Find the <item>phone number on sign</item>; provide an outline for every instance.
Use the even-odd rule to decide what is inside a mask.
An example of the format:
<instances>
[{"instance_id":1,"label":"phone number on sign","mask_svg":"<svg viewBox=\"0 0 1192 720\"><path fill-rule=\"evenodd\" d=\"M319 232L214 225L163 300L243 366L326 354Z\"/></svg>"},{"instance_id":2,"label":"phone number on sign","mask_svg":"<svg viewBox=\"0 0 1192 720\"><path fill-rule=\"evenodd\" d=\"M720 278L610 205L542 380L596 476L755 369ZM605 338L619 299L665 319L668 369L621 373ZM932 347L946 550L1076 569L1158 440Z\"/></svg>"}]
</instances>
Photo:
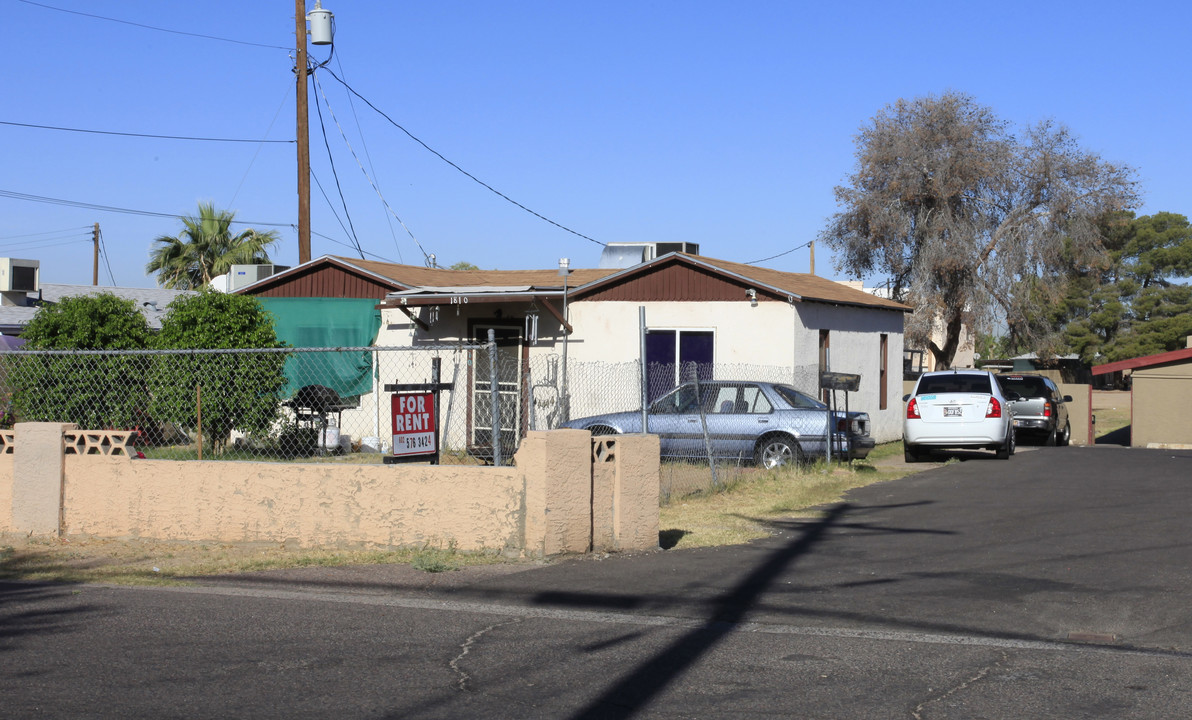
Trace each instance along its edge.
<instances>
[{"instance_id":1,"label":"phone number on sign","mask_svg":"<svg viewBox=\"0 0 1192 720\"><path fill-rule=\"evenodd\" d=\"M428 433L402 434L393 436L393 455L431 453L435 452L435 443L434 432Z\"/></svg>"}]
</instances>

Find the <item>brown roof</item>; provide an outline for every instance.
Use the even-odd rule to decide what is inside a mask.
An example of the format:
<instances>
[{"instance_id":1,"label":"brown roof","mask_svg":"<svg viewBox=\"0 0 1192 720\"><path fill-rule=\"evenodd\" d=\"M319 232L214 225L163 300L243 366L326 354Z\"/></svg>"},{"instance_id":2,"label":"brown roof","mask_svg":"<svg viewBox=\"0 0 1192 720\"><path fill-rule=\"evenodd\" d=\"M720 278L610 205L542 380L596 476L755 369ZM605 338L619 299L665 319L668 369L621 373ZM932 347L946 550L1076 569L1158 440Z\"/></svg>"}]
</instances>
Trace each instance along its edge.
<instances>
[{"instance_id":1,"label":"brown roof","mask_svg":"<svg viewBox=\"0 0 1192 720\"><path fill-rule=\"evenodd\" d=\"M579 298L589 291L633 278L641 272L676 263L696 267L740 282L758 286L758 290L797 301L810 301L878 308L909 312L911 307L815 275L785 272L684 253L673 253L643 264L623 269L589 268L573 269L568 278L568 284ZM454 270L357 259L337 256L324 256L311 262L296 267L247 287L257 289L284 283L320 264L346 266L385 280L398 289L428 287L457 288L480 287L530 287L538 289L563 289L562 277L555 268L524 270Z\"/></svg>"},{"instance_id":2,"label":"brown roof","mask_svg":"<svg viewBox=\"0 0 1192 720\"><path fill-rule=\"evenodd\" d=\"M725 271L748 278L786 292L804 300L819 301L833 303L882 307L909 312L911 307L813 274L786 272L699 256L696 259Z\"/></svg>"},{"instance_id":3,"label":"brown roof","mask_svg":"<svg viewBox=\"0 0 1192 720\"><path fill-rule=\"evenodd\" d=\"M613 275L595 280L591 284L578 289L576 295L580 297L598 287L612 284L632 276L640 270L655 267L663 263L677 262L696 266L738 278L740 282L759 286L759 291L767 289L775 295L788 297L796 301L810 301L878 308L909 312L914 308L813 274L785 272L712 258L681 253L674 253L638 266L618 271Z\"/></svg>"},{"instance_id":4,"label":"brown roof","mask_svg":"<svg viewBox=\"0 0 1192 720\"><path fill-rule=\"evenodd\" d=\"M331 258L387 278L407 287L469 287L492 286L529 286L541 288L563 287L563 280L557 269L523 270L453 270L441 268L431 268L340 257ZM574 287L594 281L617 272L617 269L575 269L569 274L568 284Z\"/></svg>"},{"instance_id":5,"label":"brown roof","mask_svg":"<svg viewBox=\"0 0 1192 720\"><path fill-rule=\"evenodd\" d=\"M1192 359L1192 347L1158 354L1093 366L1090 373L1095 376L1128 369L1133 370L1146 368L1169 363L1174 363Z\"/></svg>"}]
</instances>

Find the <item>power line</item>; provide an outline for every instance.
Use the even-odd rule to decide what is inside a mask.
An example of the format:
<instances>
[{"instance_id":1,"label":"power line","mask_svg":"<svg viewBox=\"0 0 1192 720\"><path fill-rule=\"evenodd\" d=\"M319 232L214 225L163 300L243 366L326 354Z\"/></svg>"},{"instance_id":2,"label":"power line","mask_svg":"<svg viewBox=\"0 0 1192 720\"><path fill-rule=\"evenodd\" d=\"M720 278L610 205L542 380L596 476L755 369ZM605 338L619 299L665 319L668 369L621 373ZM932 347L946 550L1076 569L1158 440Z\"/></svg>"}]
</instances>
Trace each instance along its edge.
<instances>
[{"instance_id":1,"label":"power line","mask_svg":"<svg viewBox=\"0 0 1192 720\"><path fill-rule=\"evenodd\" d=\"M336 244L342 245L356 250L355 246L319 232L312 230L312 235L314 235L327 240ZM392 259L367 251L359 250L363 255L367 255L384 262L397 264Z\"/></svg>"},{"instance_id":2,"label":"power line","mask_svg":"<svg viewBox=\"0 0 1192 720\"><path fill-rule=\"evenodd\" d=\"M360 94L328 68L320 68L328 73L343 85L347 90L367 104L372 109L387 120L391 124L438 158L478 184L510 203L530 214L560 229L596 244L606 247L606 243L597 240L565 226L539 213L516 201L473 175L432 148L378 108L366 98Z\"/></svg>"},{"instance_id":3,"label":"power line","mask_svg":"<svg viewBox=\"0 0 1192 720\"><path fill-rule=\"evenodd\" d=\"M351 236L351 233L340 217L336 208L327 194L317 175L312 169L311 176L323 197L329 209L346 235ZM332 241L356 249L355 246L338 240ZM323 237L331 238L324 235Z\"/></svg>"},{"instance_id":4,"label":"power line","mask_svg":"<svg viewBox=\"0 0 1192 720\"><path fill-rule=\"evenodd\" d=\"M112 286L117 286L117 284L111 269L109 254L107 250L104 241L102 230L99 230L98 236L100 249L107 269Z\"/></svg>"},{"instance_id":5,"label":"power line","mask_svg":"<svg viewBox=\"0 0 1192 720\"><path fill-rule=\"evenodd\" d=\"M786 251L769 257L744 263L747 265L753 265L787 255L801 249L806 248L812 245L815 241L809 241L809 242Z\"/></svg>"},{"instance_id":6,"label":"power line","mask_svg":"<svg viewBox=\"0 0 1192 720\"><path fill-rule=\"evenodd\" d=\"M185 215L177 213L165 213L116 207L34 195L0 189L0 197L33 202L40 202L100 211L176 219ZM233 220L232 224L286 228L296 231L296 225L292 223L258 222L243 220ZM342 242L324 234L311 231L316 235L335 243L356 249L355 246ZM366 255L370 255L386 262L393 261L377 254L359 250ZM87 231L86 241L90 240L91 227L81 228Z\"/></svg>"},{"instance_id":7,"label":"power line","mask_svg":"<svg viewBox=\"0 0 1192 720\"><path fill-rule=\"evenodd\" d=\"M377 194L384 206L403 227L423 255L425 260L429 261L430 257L410 229L391 207L372 178L364 167L348 139L342 126L339 122L330 106L329 101L316 74L314 83L340 133L346 145L366 179ZM319 115L321 125L322 121L321 109ZM326 141L326 134L324 129L324 138Z\"/></svg>"},{"instance_id":8,"label":"power line","mask_svg":"<svg viewBox=\"0 0 1192 720\"><path fill-rule=\"evenodd\" d=\"M48 231L18 235L4 236L0 236L0 241L5 240L21 239L46 235L57 235L63 233L75 233L83 231L91 233L91 227L85 226L80 227L75 227L58 230Z\"/></svg>"},{"instance_id":9,"label":"power line","mask_svg":"<svg viewBox=\"0 0 1192 720\"><path fill-rule=\"evenodd\" d=\"M338 176L329 144L321 110L321 105L316 101L316 108L319 119L320 127L328 157L331 170L350 230L350 236L357 250L363 260L363 252L354 228Z\"/></svg>"},{"instance_id":10,"label":"power line","mask_svg":"<svg viewBox=\"0 0 1192 720\"><path fill-rule=\"evenodd\" d=\"M30 250L38 250L46 248L90 242L90 234L86 237L81 235L73 237L46 238L41 240L12 243L0 243L0 248L9 249L13 249L21 251Z\"/></svg>"},{"instance_id":11,"label":"power line","mask_svg":"<svg viewBox=\"0 0 1192 720\"><path fill-rule=\"evenodd\" d=\"M237 187L230 200L229 206L234 205L239 193L248 177L251 170L261 152L261 145L258 144L250 161ZM290 90L289 84L287 84L286 91L281 102L266 131L266 137L270 134L288 98Z\"/></svg>"},{"instance_id":12,"label":"power line","mask_svg":"<svg viewBox=\"0 0 1192 720\"><path fill-rule=\"evenodd\" d=\"M296 140L245 139L183 136L150 134L97 130L23 123L0 120L0 125L5 125L59 131L144 138L195 141L238 143L276 143L295 144Z\"/></svg>"},{"instance_id":13,"label":"power line","mask_svg":"<svg viewBox=\"0 0 1192 720\"><path fill-rule=\"evenodd\" d=\"M175 219L185 217L185 213L167 213L110 206L22 193L0 189L0 197L6 197L12 199L46 203L99 211L128 214L152 217L159 217ZM257 222L241 220L233 220L232 224L249 225L255 225L271 227L294 227L293 223Z\"/></svg>"},{"instance_id":14,"label":"power line","mask_svg":"<svg viewBox=\"0 0 1192 720\"><path fill-rule=\"evenodd\" d=\"M370 184L374 176L379 184L379 176L375 169L359 119L352 96L350 94L346 96L356 124L357 131L360 137L365 156L368 162L369 173L366 173L366 177L370 177ZM396 215L384 200L382 195L382 201L389 213L384 215L400 262L402 261L402 253L396 237L396 233L393 227L391 217L397 217ZM346 72L343 67L341 59L337 56L335 59L338 67L341 74L346 78ZM417 245L417 240L413 235L412 231L398 218L399 222L415 242ZM374 182L374 188L381 195L379 188ZM328 63L323 63L324 66Z\"/></svg>"},{"instance_id":15,"label":"power line","mask_svg":"<svg viewBox=\"0 0 1192 720\"><path fill-rule=\"evenodd\" d=\"M117 23L124 24L150 30L237 44L287 51L293 48L244 41L208 35L175 30L159 27L103 16L66 9L28 0L18 0L21 2L46 9Z\"/></svg>"}]
</instances>

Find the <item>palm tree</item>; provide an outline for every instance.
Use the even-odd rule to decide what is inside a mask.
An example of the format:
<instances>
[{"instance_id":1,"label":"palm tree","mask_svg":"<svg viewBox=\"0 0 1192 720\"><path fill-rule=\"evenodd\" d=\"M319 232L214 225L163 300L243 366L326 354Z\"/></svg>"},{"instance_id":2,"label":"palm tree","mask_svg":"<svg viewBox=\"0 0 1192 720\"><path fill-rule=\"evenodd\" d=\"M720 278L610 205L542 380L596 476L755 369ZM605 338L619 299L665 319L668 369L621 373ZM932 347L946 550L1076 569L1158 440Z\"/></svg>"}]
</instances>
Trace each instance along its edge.
<instances>
[{"instance_id":1,"label":"palm tree","mask_svg":"<svg viewBox=\"0 0 1192 720\"><path fill-rule=\"evenodd\" d=\"M185 227L177 236L161 236L155 239L146 270L146 274L155 274L159 287L186 290L206 286L212 278L230 272L232 264L261 264L270 262L266 249L278 241L279 237L276 231L261 232L250 228L236 235L231 234L230 227L234 220L234 212L216 210L212 203L199 203L199 215L180 218Z\"/></svg>"}]
</instances>

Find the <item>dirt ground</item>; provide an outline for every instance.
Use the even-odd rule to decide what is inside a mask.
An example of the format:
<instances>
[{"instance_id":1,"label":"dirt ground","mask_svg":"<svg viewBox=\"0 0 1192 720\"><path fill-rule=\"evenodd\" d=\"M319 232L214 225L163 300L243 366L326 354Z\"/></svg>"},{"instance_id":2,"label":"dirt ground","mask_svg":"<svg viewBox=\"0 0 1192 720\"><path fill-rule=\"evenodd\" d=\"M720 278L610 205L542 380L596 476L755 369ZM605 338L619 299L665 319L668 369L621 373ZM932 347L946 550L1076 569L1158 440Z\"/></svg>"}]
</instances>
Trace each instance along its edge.
<instances>
[{"instance_id":1,"label":"dirt ground","mask_svg":"<svg viewBox=\"0 0 1192 720\"><path fill-rule=\"evenodd\" d=\"M1096 421L1095 429L1096 443L1101 444L1113 444L1130 445L1130 426L1132 422L1131 402L1132 398L1130 391L1113 391L1093 390L1092 395L1092 411Z\"/></svg>"},{"instance_id":2,"label":"dirt ground","mask_svg":"<svg viewBox=\"0 0 1192 720\"><path fill-rule=\"evenodd\" d=\"M1124 409L1128 411L1131 406L1131 395L1130 391L1117 390L1092 390L1092 406L1094 410L1107 409Z\"/></svg>"}]
</instances>

